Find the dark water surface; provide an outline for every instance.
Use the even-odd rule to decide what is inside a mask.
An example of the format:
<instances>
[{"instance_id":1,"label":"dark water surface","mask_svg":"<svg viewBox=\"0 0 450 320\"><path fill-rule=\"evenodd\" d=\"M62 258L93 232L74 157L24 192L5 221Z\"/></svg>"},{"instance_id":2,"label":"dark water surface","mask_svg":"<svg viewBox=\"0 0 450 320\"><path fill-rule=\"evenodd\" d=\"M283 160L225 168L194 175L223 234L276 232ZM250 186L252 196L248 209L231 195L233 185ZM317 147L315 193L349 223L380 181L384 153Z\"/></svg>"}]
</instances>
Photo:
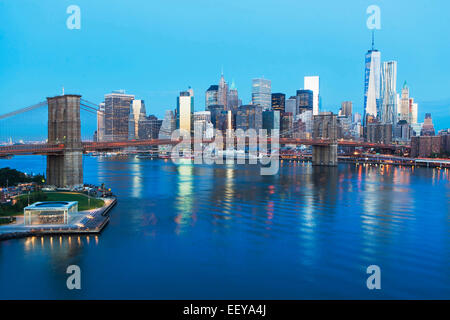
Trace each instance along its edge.
<instances>
[{"instance_id":1,"label":"dark water surface","mask_svg":"<svg viewBox=\"0 0 450 320\"><path fill-rule=\"evenodd\" d=\"M110 223L100 236L40 237L0 242L0 298L91 298L210 299L233 298L237 299L384 298L450 298L450 171L442 169L383 167L370 167L341 164L337 168L315 167L305 164L283 163L277 176L260 176L259 166L205 165L174 165L170 161L129 158L100 158L84 157L85 182L97 184L104 182L118 197L118 205L112 210ZM24 171L37 173L45 171L45 157L35 156L0 160L0 167L10 166ZM69 291L66 286L66 267L73 264L80 266L82 275L82 289ZM366 286L366 267L374 264L381 267L381 290L368 290Z\"/></svg>"}]
</instances>

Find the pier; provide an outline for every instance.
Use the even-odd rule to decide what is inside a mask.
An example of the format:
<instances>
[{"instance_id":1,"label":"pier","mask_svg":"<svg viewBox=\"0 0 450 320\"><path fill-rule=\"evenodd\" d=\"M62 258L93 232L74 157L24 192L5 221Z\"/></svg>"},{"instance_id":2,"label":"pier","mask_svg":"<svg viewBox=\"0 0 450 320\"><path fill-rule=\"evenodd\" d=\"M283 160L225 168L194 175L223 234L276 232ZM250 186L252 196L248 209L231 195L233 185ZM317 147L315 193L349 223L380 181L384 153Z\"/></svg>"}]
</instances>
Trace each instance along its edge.
<instances>
[{"instance_id":1,"label":"pier","mask_svg":"<svg viewBox=\"0 0 450 320\"><path fill-rule=\"evenodd\" d=\"M110 217L108 213L114 207L117 202L115 196L110 198L103 198L105 205L100 208L79 212L79 217L69 225L37 225L27 226L19 222L15 224L5 225L0 226L0 241L4 240L34 236L62 235L87 234L99 234L105 227L108 224Z\"/></svg>"}]
</instances>

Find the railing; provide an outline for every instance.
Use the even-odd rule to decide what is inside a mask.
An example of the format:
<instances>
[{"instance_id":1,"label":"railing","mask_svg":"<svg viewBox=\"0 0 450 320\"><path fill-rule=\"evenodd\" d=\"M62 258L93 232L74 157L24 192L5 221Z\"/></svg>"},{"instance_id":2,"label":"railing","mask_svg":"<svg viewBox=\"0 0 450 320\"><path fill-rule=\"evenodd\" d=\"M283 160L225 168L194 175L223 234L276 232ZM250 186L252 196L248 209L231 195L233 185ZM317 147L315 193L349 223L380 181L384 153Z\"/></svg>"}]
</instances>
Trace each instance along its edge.
<instances>
[{"instance_id":1,"label":"railing","mask_svg":"<svg viewBox=\"0 0 450 320\"><path fill-rule=\"evenodd\" d=\"M18 145L6 146L0 147L0 155L4 156L11 155L42 154L61 153L64 149L64 144L25 144L23 145Z\"/></svg>"},{"instance_id":2,"label":"railing","mask_svg":"<svg viewBox=\"0 0 450 320\"><path fill-rule=\"evenodd\" d=\"M279 143L283 145L286 144L319 146L327 146L331 144L337 144L341 146L377 148L394 150L404 148L409 149L411 146L404 145L382 144L348 140L311 139L279 138ZM138 140L107 142L83 142L83 151L87 152L120 149L128 147L148 146L169 145L174 145L180 143L182 140L158 139L153 139L149 140ZM0 147L0 156L30 154L42 154L61 153L64 149L64 144L28 144L26 145L16 145ZM210 143L215 141L213 140L200 140L202 141L191 140L192 143ZM272 143L271 138L267 139L267 143Z\"/></svg>"}]
</instances>

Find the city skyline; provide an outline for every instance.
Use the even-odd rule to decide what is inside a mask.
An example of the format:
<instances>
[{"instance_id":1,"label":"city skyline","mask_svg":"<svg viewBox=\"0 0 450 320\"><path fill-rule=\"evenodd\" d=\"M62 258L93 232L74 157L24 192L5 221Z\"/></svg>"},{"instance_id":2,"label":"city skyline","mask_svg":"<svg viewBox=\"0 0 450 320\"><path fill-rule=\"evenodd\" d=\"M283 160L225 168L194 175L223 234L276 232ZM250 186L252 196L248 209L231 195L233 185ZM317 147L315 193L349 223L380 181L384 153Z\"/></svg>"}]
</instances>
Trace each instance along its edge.
<instances>
[{"instance_id":1,"label":"city skyline","mask_svg":"<svg viewBox=\"0 0 450 320\"><path fill-rule=\"evenodd\" d=\"M254 26L247 23L242 26L242 34L229 38L222 44L225 48L206 59L200 51L207 46L215 49L219 44L202 32L196 42L196 47L177 36L178 27L185 26L186 20L182 19L172 27L168 27L160 18L151 20L152 26L158 28L160 38L162 30L167 31L162 39L150 42L135 38L131 31L144 30L147 23L130 22L122 31L114 21L107 23L101 10L118 15L123 4L107 5L100 3L95 5L80 1L83 22L80 30L69 30L64 26L66 5L23 8L20 12L5 3L0 4L8 29L4 31L3 44L11 49L8 56L2 56L2 81L8 85L2 88L5 98L1 111L6 112L31 103L42 97L42 91L47 95L58 94L64 85L67 92L82 92L89 100L100 102L105 92L123 88L146 102L147 112L162 118L166 109L174 109L177 95L181 89L190 86L198 93L197 101L204 101L204 94L209 85L216 82L222 66L227 79L234 80L245 105L251 97L251 79L263 76L272 81L272 92L283 92L289 97L302 88L303 76L317 74L321 79L322 109L337 112L342 101L353 101L354 111L362 113L363 103L363 91L362 82L364 66L362 54L370 48L371 34L365 26L367 4L335 4L328 2L305 5L312 10L320 10L321 5L336 6L337 12L345 12L346 24L342 22L343 17L330 10L323 10L324 16L317 23L308 19L295 25L284 23L279 26L274 26L272 31L255 39L256 46L264 39L278 44L283 49L278 51L268 50L258 51L255 57L245 41L254 28L262 23L262 18L253 18ZM432 113L437 129L445 128L450 119L448 112L450 98L444 89L449 84L444 72L449 45L439 40L440 51L418 48L412 51L404 48L403 44L421 39L430 48L438 47L437 39L426 38L428 33L440 28L448 22L430 17L440 17L440 11L430 8L424 12L417 9L413 3L403 7L401 2L394 4L381 2L382 17L382 29L376 31L376 43L386 59L398 61L398 85L406 81L410 84L419 107L419 122L423 121L424 113ZM128 36L132 41L143 44L142 52L129 51L118 48L105 55L100 49L116 36ZM37 23L44 11L56 17L48 19L42 27L46 35L37 35L27 26L17 26L17 14ZM163 5L141 5L142 12L138 12L136 3L131 3L131 17L142 17L147 14L154 18L156 13L169 9ZM212 9L201 1L192 4L191 8L181 7L186 10L206 9L196 15L206 25L212 23L207 15ZM416 17L420 11L423 19L431 19L429 24L414 27L405 18L399 26L397 19L399 14L403 17ZM176 45L186 45L187 56L182 59L169 50ZM226 28L219 26L217 37L236 34L236 27L231 25ZM272 4L261 3L253 8L264 16L268 15ZM288 18L297 4L282 2L280 8ZM299 29L309 30L302 35L302 41L294 45L289 41ZM59 47L69 49L65 55L52 50L54 38L60 39ZM236 10L236 16L241 17L248 9ZM323 49L332 46L336 47L329 55ZM204 110L202 103L197 103L195 111ZM186 58L192 61L184 68L179 68L180 64L186 65ZM340 34L331 33L334 27L340 29ZM93 62L88 70L82 67L89 62ZM165 59L161 54L164 50L170 54ZM197 23L190 28L200 28ZM84 51L83 46L87 46L90 50ZM312 28L319 23L321 28ZM281 31L279 38L273 37ZM154 35L150 29L148 36ZM344 36L351 34L353 39Z\"/></svg>"}]
</instances>

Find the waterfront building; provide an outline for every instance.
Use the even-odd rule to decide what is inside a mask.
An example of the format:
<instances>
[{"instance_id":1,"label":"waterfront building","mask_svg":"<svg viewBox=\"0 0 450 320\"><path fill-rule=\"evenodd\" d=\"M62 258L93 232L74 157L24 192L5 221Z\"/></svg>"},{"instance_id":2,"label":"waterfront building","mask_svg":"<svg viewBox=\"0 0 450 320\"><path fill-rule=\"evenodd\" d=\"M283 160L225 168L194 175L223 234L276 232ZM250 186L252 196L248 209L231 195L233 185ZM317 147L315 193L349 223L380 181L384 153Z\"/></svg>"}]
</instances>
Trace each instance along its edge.
<instances>
[{"instance_id":1,"label":"waterfront building","mask_svg":"<svg viewBox=\"0 0 450 320\"><path fill-rule=\"evenodd\" d=\"M218 101L218 90L219 86L217 85L211 85L206 92L206 97L205 106L206 110L210 105L215 105L219 104Z\"/></svg>"},{"instance_id":2,"label":"waterfront building","mask_svg":"<svg viewBox=\"0 0 450 320\"><path fill-rule=\"evenodd\" d=\"M76 201L69 202L63 201L48 201L46 202L37 202L24 208L24 224L27 225L59 225L68 224L72 217L78 213L78 202Z\"/></svg>"},{"instance_id":3,"label":"waterfront building","mask_svg":"<svg viewBox=\"0 0 450 320\"><path fill-rule=\"evenodd\" d=\"M148 117L144 115L139 121L139 126L137 139L146 140L154 139L158 139L159 134L162 124L163 120L159 120L156 116L152 115L148 116Z\"/></svg>"},{"instance_id":4,"label":"waterfront building","mask_svg":"<svg viewBox=\"0 0 450 320\"><path fill-rule=\"evenodd\" d=\"M306 90L297 90L296 95L296 114L300 114L306 111L313 111L314 107L314 94L313 90L308 90L304 89Z\"/></svg>"},{"instance_id":5,"label":"waterfront building","mask_svg":"<svg viewBox=\"0 0 450 320\"><path fill-rule=\"evenodd\" d=\"M176 120L174 114L172 110L166 110L164 119L163 119L158 135L158 139L171 139L172 132L176 129ZM169 152L171 149L171 145L160 145L159 148L160 153L163 154Z\"/></svg>"},{"instance_id":6,"label":"waterfront building","mask_svg":"<svg viewBox=\"0 0 450 320\"><path fill-rule=\"evenodd\" d=\"M190 88L186 91L182 91L177 98L177 102L176 119L177 129L184 130L191 134L191 118L194 108L194 91Z\"/></svg>"},{"instance_id":7,"label":"waterfront building","mask_svg":"<svg viewBox=\"0 0 450 320\"><path fill-rule=\"evenodd\" d=\"M262 128L267 130L267 134L271 134L272 130L276 129L280 131L280 111L278 110L267 110L262 112Z\"/></svg>"},{"instance_id":8,"label":"waterfront building","mask_svg":"<svg viewBox=\"0 0 450 320\"><path fill-rule=\"evenodd\" d=\"M443 136L422 136L418 137L411 137L411 157L415 158L416 157L427 157L425 158L434 157L442 156L440 155L450 151L449 149L446 149L447 145L447 138Z\"/></svg>"},{"instance_id":9,"label":"waterfront building","mask_svg":"<svg viewBox=\"0 0 450 320\"><path fill-rule=\"evenodd\" d=\"M255 105L260 105L263 110L270 110L272 105L271 98L271 81L267 79L261 78L256 78L252 80L252 104Z\"/></svg>"},{"instance_id":10,"label":"waterfront building","mask_svg":"<svg viewBox=\"0 0 450 320\"><path fill-rule=\"evenodd\" d=\"M305 76L304 79L304 90L311 90L313 93L313 105L312 112L313 110L313 115L317 115L319 114L319 110L320 94L319 90L320 90L319 80L319 76Z\"/></svg>"},{"instance_id":11,"label":"waterfront building","mask_svg":"<svg viewBox=\"0 0 450 320\"><path fill-rule=\"evenodd\" d=\"M352 105L353 107L352 101L345 101L341 103L340 115L343 116L350 117L351 119L352 115Z\"/></svg>"},{"instance_id":12,"label":"waterfront building","mask_svg":"<svg viewBox=\"0 0 450 320\"><path fill-rule=\"evenodd\" d=\"M432 121L431 113L426 113L425 116L425 118L420 135L423 136L434 136L435 134L435 130Z\"/></svg>"},{"instance_id":13,"label":"waterfront building","mask_svg":"<svg viewBox=\"0 0 450 320\"><path fill-rule=\"evenodd\" d=\"M104 117L104 141L122 141L128 139L128 129L130 109L131 102L134 100L135 96L133 95L126 94L124 90L118 90L106 95L104 103L105 104Z\"/></svg>"},{"instance_id":14,"label":"waterfront building","mask_svg":"<svg viewBox=\"0 0 450 320\"><path fill-rule=\"evenodd\" d=\"M272 100L271 104L272 110L277 110L280 112L285 112L285 94L281 93L272 93L271 97L272 99Z\"/></svg>"},{"instance_id":15,"label":"waterfront building","mask_svg":"<svg viewBox=\"0 0 450 320\"><path fill-rule=\"evenodd\" d=\"M364 107L363 124L366 125L367 123L367 117L371 116L375 118L378 116L380 102L381 66L381 53L374 48L374 41L372 37L372 48L366 53L365 58L365 71L364 94Z\"/></svg>"},{"instance_id":16,"label":"waterfront building","mask_svg":"<svg viewBox=\"0 0 450 320\"><path fill-rule=\"evenodd\" d=\"M296 109L297 111L297 103L296 98L295 96L291 96L290 98L285 101L285 112L290 113L295 117L296 113L297 115Z\"/></svg>"},{"instance_id":17,"label":"waterfront building","mask_svg":"<svg viewBox=\"0 0 450 320\"><path fill-rule=\"evenodd\" d=\"M139 138L139 123L140 121L144 121L146 119L146 115L145 104L143 100L140 100L136 99L131 101L130 107L128 127L128 140L140 139Z\"/></svg>"},{"instance_id":18,"label":"waterfront building","mask_svg":"<svg viewBox=\"0 0 450 320\"><path fill-rule=\"evenodd\" d=\"M258 133L262 126L262 114L263 108L259 105L244 105L239 107L236 116L236 129L248 130L249 129L255 129Z\"/></svg>"},{"instance_id":19,"label":"waterfront building","mask_svg":"<svg viewBox=\"0 0 450 320\"><path fill-rule=\"evenodd\" d=\"M397 115L398 111L396 86L397 74L397 61L388 61L383 63L382 68L382 82L381 91L382 95L381 110L380 112L381 116L381 121L384 123L395 124L397 121Z\"/></svg>"}]
</instances>

